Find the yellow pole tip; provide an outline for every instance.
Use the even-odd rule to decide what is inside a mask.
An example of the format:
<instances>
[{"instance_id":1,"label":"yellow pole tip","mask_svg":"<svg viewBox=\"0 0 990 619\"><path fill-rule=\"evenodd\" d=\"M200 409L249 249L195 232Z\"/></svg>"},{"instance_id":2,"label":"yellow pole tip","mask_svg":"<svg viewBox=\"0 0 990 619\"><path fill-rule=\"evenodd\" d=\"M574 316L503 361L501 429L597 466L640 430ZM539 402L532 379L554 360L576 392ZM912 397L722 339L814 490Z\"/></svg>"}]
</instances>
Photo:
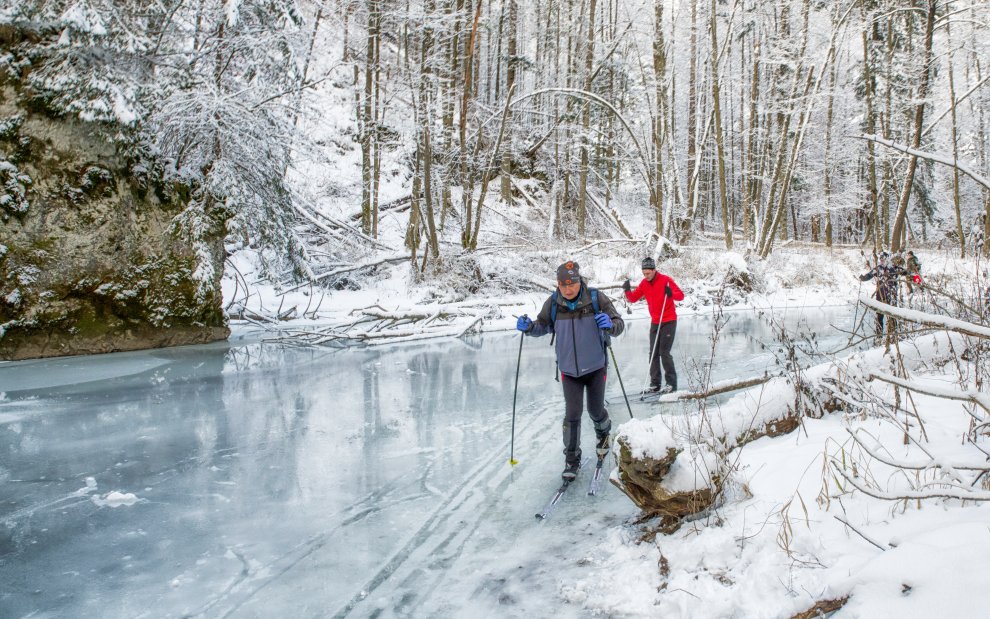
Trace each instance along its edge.
<instances>
[{"instance_id":1,"label":"yellow pole tip","mask_svg":"<svg viewBox=\"0 0 990 619\"><path fill-rule=\"evenodd\" d=\"M518 461L514 459L510 459L509 463L514 466L514 465L518 464Z\"/></svg>"}]
</instances>

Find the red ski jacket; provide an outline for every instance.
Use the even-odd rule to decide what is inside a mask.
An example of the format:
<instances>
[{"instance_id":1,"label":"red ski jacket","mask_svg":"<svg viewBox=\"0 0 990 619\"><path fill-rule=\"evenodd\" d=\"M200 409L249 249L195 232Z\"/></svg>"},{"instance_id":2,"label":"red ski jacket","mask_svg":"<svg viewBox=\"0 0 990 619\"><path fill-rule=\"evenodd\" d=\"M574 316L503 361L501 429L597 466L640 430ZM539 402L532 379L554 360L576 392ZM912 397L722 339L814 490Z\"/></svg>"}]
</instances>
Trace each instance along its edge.
<instances>
[{"instance_id":1,"label":"red ski jacket","mask_svg":"<svg viewBox=\"0 0 990 619\"><path fill-rule=\"evenodd\" d=\"M636 288L624 293L629 302L636 302L645 297L647 302L652 323L657 324L677 320L674 301L681 301L685 298L683 293L671 277L657 271L652 282L644 278ZM666 299L664 304L665 286L669 283L671 290L671 297Z\"/></svg>"}]
</instances>

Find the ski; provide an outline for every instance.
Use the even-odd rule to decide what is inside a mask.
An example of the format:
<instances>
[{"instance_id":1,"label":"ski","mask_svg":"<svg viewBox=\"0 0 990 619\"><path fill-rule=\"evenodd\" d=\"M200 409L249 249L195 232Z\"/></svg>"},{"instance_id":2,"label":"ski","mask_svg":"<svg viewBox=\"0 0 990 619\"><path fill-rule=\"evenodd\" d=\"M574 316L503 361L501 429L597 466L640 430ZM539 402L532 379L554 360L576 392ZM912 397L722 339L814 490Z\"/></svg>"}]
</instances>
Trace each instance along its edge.
<instances>
[{"instance_id":1,"label":"ski","mask_svg":"<svg viewBox=\"0 0 990 619\"><path fill-rule=\"evenodd\" d=\"M568 488L573 482L573 480L564 480L562 484L556 491L549 503L545 506L543 510L535 515L536 518L542 520L546 520L550 515Z\"/></svg>"},{"instance_id":2,"label":"ski","mask_svg":"<svg viewBox=\"0 0 990 619\"><path fill-rule=\"evenodd\" d=\"M639 398L641 402L653 403L662 402L671 402L679 400L678 394L681 392L675 391L672 392L655 392L643 394Z\"/></svg>"},{"instance_id":3,"label":"ski","mask_svg":"<svg viewBox=\"0 0 990 619\"><path fill-rule=\"evenodd\" d=\"M602 455L598 456L596 465L589 485L588 494L590 496L597 495L601 487L602 480L604 476L604 471L603 466L607 453Z\"/></svg>"},{"instance_id":4,"label":"ski","mask_svg":"<svg viewBox=\"0 0 990 619\"><path fill-rule=\"evenodd\" d=\"M550 516L562 497L574 480L564 480L554 494L543 510L535 514L535 517L540 520L546 520ZM579 467L579 471L584 468L590 460L590 457L585 457L582 461Z\"/></svg>"}]
</instances>

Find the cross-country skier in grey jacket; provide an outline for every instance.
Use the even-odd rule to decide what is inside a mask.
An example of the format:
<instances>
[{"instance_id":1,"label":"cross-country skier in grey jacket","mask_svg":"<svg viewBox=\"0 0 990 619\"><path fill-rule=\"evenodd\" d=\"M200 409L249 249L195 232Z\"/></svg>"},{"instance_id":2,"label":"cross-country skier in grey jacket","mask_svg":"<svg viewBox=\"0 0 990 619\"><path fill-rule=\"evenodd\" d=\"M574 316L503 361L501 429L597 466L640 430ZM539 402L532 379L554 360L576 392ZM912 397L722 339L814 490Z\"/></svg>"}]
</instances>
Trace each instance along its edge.
<instances>
[{"instance_id":1,"label":"cross-country skier in grey jacket","mask_svg":"<svg viewBox=\"0 0 990 619\"><path fill-rule=\"evenodd\" d=\"M565 464L562 478L569 481L575 478L581 462L580 431L584 396L587 392L587 408L596 432L598 453L604 455L609 450L611 421L604 404L607 367L606 338L622 334L625 324L609 298L602 293L589 287L580 274L577 262L569 261L557 268L557 290L546 300L535 321L524 315L517 319L517 329L531 336L538 337L551 333L555 333L555 349L565 401L565 415L563 425L563 437Z\"/></svg>"}]
</instances>

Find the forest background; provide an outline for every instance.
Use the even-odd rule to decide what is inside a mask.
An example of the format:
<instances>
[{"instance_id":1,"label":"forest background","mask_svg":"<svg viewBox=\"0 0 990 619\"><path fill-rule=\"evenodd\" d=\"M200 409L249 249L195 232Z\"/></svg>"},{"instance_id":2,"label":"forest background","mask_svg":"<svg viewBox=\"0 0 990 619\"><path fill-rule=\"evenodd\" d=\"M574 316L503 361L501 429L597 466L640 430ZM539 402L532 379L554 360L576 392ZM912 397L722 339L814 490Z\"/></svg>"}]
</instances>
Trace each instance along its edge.
<instances>
[{"instance_id":1,"label":"forest background","mask_svg":"<svg viewBox=\"0 0 990 619\"><path fill-rule=\"evenodd\" d=\"M616 250L634 257L701 240L764 259L783 243L855 244L871 252L922 245L951 247L960 257L986 251L990 212L988 106L990 8L984 2L923 0L783 1L450 0L115 2L17 2L3 9L4 22L48 23L62 32L44 51L52 60L30 76L67 113L114 128L114 140L195 188L181 224L193 228L220 212L229 223L228 253L249 250L259 258L266 278L282 288L306 280L339 289L358 287L385 262L411 261L413 280L444 279L464 289L486 273L484 253L517 255L606 240L622 243ZM4 209L19 209L18 171L6 162ZM509 266L503 287L532 288L524 269Z\"/></svg>"}]
</instances>

